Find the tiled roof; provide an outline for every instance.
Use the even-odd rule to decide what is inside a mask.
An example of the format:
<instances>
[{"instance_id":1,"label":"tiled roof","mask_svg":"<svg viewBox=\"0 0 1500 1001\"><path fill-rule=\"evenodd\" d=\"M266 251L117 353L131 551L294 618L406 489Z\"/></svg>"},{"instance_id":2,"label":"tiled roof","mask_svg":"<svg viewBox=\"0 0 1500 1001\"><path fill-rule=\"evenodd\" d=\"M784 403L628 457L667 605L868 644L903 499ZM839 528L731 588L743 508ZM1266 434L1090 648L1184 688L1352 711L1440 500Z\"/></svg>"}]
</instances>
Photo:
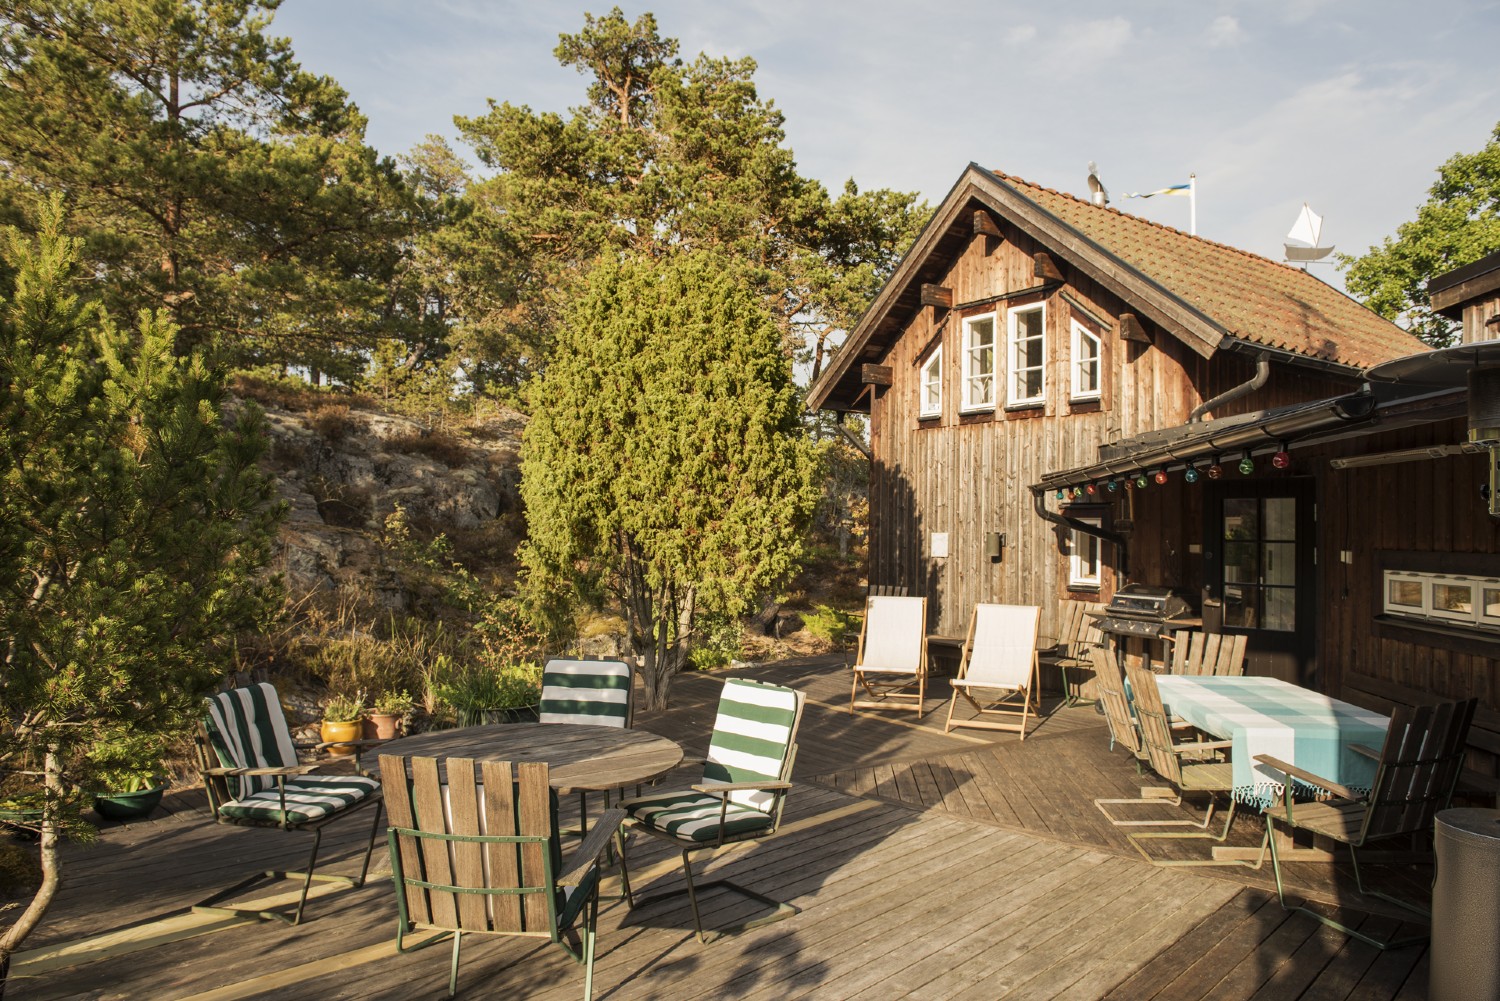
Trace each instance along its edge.
<instances>
[{"instance_id":1,"label":"tiled roof","mask_svg":"<svg viewBox=\"0 0 1500 1001\"><path fill-rule=\"evenodd\" d=\"M1231 336L1259 344L1361 368L1427 348L1423 342L1303 270L1105 207L998 172L994 177L1199 312Z\"/></svg>"}]
</instances>

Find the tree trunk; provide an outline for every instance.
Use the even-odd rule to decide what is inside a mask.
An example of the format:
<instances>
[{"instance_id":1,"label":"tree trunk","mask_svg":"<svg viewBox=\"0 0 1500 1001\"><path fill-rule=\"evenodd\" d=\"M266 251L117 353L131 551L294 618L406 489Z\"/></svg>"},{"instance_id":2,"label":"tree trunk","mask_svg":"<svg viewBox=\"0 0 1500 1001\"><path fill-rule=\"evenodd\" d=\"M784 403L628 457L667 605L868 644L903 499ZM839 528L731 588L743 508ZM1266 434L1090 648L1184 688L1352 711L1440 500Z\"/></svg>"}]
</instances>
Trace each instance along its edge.
<instances>
[{"instance_id":1,"label":"tree trunk","mask_svg":"<svg viewBox=\"0 0 1500 1001\"><path fill-rule=\"evenodd\" d=\"M57 892L59 881L57 848L59 837L58 812L62 807L64 792L61 762L56 745L48 747L44 760L45 799L41 828L40 851L42 881L32 900L18 919L0 934L0 997L2 999L12 956L24 940L36 927Z\"/></svg>"}]
</instances>

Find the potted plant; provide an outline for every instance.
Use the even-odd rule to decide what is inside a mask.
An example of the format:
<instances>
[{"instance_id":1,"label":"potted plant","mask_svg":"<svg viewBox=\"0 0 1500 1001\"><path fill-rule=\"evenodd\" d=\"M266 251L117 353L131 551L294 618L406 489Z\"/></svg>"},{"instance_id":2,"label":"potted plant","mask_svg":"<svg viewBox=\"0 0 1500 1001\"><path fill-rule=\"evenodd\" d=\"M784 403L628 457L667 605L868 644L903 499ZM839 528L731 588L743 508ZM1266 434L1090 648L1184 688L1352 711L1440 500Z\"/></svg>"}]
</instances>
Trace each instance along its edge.
<instances>
[{"instance_id":1,"label":"potted plant","mask_svg":"<svg viewBox=\"0 0 1500 1001\"><path fill-rule=\"evenodd\" d=\"M88 755L92 777L94 810L103 818L122 821L147 817L160 803L168 784L165 779L162 762L166 749L166 739L163 735L144 733L119 733L95 742Z\"/></svg>"},{"instance_id":2,"label":"potted plant","mask_svg":"<svg viewBox=\"0 0 1500 1001\"><path fill-rule=\"evenodd\" d=\"M541 689L541 670L536 664L506 664L498 669L472 667L451 677L440 689L442 699L453 708L460 725L469 726L485 723L536 722Z\"/></svg>"},{"instance_id":3,"label":"potted plant","mask_svg":"<svg viewBox=\"0 0 1500 1001\"><path fill-rule=\"evenodd\" d=\"M358 741L361 737L363 716L365 708L365 692L361 690L353 695L334 694L323 704L323 718L320 730L320 739L325 743ZM331 755L353 755L357 749L353 746L327 748Z\"/></svg>"},{"instance_id":4,"label":"potted plant","mask_svg":"<svg viewBox=\"0 0 1500 1001\"><path fill-rule=\"evenodd\" d=\"M413 697L405 690L397 692L388 691L377 696L370 711L364 717L364 739L390 740L400 735L405 718L412 710L415 704Z\"/></svg>"}]
</instances>

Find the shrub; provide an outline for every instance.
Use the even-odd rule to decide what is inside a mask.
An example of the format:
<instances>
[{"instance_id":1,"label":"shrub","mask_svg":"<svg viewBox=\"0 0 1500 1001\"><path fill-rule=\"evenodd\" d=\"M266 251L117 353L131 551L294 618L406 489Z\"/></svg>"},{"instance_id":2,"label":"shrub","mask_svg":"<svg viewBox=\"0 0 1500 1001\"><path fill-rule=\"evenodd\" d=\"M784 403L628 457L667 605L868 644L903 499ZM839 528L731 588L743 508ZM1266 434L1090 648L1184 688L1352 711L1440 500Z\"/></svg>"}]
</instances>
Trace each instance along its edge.
<instances>
[{"instance_id":1,"label":"shrub","mask_svg":"<svg viewBox=\"0 0 1500 1001\"><path fill-rule=\"evenodd\" d=\"M819 604L803 616L804 628L813 635L841 647L847 646L857 633L860 624L858 614Z\"/></svg>"}]
</instances>

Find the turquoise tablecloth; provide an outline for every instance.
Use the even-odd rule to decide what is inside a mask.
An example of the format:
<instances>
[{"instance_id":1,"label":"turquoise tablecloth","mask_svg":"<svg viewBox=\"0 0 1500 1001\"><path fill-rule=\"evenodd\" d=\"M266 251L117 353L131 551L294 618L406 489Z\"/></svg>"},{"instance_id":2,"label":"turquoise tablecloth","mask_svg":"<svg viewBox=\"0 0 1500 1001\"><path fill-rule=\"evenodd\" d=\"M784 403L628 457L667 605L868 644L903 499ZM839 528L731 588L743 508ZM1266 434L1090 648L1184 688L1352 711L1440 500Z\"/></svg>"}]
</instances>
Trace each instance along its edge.
<instances>
[{"instance_id":1,"label":"turquoise tablecloth","mask_svg":"<svg viewBox=\"0 0 1500 1001\"><path fill-rule=\"evenodd\" d=\"M1383 744L1389 719L1379 714L1273 678L1161 676L1158 681L1166 711L1213 735L1232 740L1231 756L1235 797L1240 801L1265 807L1282 794L1282 773L1253 762L1256 755L1268 754L1359 791L1368 791L1374 779L1375 762L1350 750L1351 745L1364 745L1378 751Z\"/></svg>"}]
</instances>

